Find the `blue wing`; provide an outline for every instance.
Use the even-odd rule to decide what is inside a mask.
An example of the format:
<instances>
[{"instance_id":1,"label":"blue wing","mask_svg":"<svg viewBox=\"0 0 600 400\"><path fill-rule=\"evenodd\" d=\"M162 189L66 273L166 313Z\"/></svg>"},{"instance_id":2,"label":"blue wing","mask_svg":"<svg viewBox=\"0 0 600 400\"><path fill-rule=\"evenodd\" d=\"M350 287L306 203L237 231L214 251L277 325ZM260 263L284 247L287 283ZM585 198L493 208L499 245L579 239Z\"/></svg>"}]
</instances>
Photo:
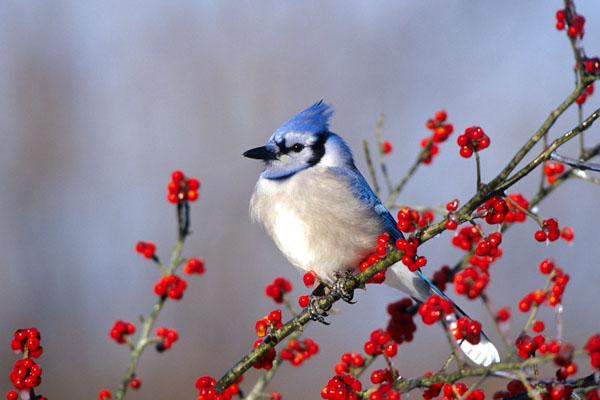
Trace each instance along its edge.
<instances>
[{"instance_id":1,"label":"blue wing","mask_svg":"<svg viewBox=\"0 0 600 400\"><path fill-rule=\"evenodd\" d=\"M398 239L404 237L402 233L398 230L395 220L391 214L385 207L377 196L372 190L358 169L355 167L351 169L345 168L331 168L332 172L346 180L355 194L357 199L367 204L369 204L373 211L378 215L382 222L386 231L390 236L390 240L394 242Z\"/></svg>"}]
</instances>

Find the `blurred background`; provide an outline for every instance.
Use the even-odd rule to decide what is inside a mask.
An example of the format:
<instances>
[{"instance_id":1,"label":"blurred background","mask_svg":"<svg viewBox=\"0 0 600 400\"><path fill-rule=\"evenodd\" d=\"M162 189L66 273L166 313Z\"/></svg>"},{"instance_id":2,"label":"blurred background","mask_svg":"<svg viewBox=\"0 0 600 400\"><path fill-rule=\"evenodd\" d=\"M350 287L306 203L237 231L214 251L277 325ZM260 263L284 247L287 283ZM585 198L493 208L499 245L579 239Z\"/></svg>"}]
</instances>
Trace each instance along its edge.
<instances>
[{"instance_id":1,"label":"blurred background","mask_svg":"<svg viewBox=\"0 0 600 400\"><path fill-rule=\"evenodd\" d=\"M336 108L330 127L349 141L360 169L366 172L361 140L368 139L373 152L375 123L380 113L386 113L384 136L395 146L387 165L396 183L416 157L420 140L429 133L423 124L439 109L445 109L457 132L480 124L491 138L491 147L482 153L483 180L490 180L573 88L573 55L565 34L554 29L555 13L563 1L528 2L316 1L292 2L249 2L75 1L27 2L7 0L0 2L0 304L0 388L11 389L8 376L16 358L9 345L14 329L35 326L41 331L44 354L39 360L44 372L39 392L51 399L95 399L100 388L115 390L128 365L128 350L110 340L108 332L117 318L136 322L139 314L148 315L155 300L152 288L159 275L157 267L134 252L136 240L153 240L163 261L169 258L177 234L174 207L166 202L166 185L174 168L201 179L200 200L192 204L192 231L183 254L206 259L206 275L186 278L189 284L182 302L168 301L157 324L179 330L180 340L164 355L148 348L138 368L143 388L128 393L128 399L195 398L194 381L201 375L221 376L250 349L255 338L254 323L276 306L263 292L275 276L284 276L293 283L292 302L306 292L301 277L282 256L260 226L251 223L247 207L261 164L240 156L243 151L263 144L284 121L322 97ZM541 259L551 257L572 276L564 300L564 338L580 344L598 328L599 245L595 230L600 189L589 183L572 180L540 205L540 213L574 229L576 238L572 245L559 241L546 246L533 240L536 225L530 221L510 229L503 242L504 255L491 269L490 296L497 306L512 306L514 316L511 334L516 335L526 319L515 307L525 293L543 287L544 279L536 269ZM328 328L311 322L305 333L319 342L322 350L303 367L282 366L268 389L282 392L286 399L317 398L343 352L360 351L371 330L387 326L386 305L404 295L384 286L371 286L356 295L357 305L337 304L342 313L331 317ZM475 180L474 160L460 158L454 133L430 166L420 168L398 200L417 207L443 204L456 197L463 201L473 195ZM439 368L449 351L441 329L420 324L415 342L400 346L396 364L402 376L417 376ZM594 0L577 1L578 12L587 18L584 44L589 56L600 54L600 4ZM429 258L426 274L458 260L462 253L450 245L450 232L425 244L421 252ZM457 296L451 288L449 293L482 324L499 348L503 348L482 305ZM531 197L540 185L538 172L510 190ZM573 108L551 130L552 138L575 126L578 114ZM556 336L553 313L545 307L539 317L547 322L547 335ZM259 374L252 369L241 386L248 391ZM600 130L596 125L586 133L588 143L596 143ZM598 93L583 106L589 112L598 106ZM576 158L575 142L561 151Z\"/></svg>"}]
</instances>

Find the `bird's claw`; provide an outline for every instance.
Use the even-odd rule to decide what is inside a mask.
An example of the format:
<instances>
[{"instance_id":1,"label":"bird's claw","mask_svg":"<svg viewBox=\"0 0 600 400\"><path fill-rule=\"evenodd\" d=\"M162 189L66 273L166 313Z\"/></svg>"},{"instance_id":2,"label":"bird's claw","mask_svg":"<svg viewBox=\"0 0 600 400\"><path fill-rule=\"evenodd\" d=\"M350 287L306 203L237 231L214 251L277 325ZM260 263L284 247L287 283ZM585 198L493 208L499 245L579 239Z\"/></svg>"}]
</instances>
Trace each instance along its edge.
<instances>
[{"instance_id":1,"label":"bird's claw","mask_svg":"<svg viewBox=\"0 0 600 400\"><path fill-rule=\"evenodd\" d=\"M329 325L329 323L325 321L325 317L329 315L326 310L323 310L319 304L320 299L321 300L322 296L311 294L309 297L309 302L307 308L310 317L313 321L317 321L325 325Z\"/></svg>"},{"instance_id":2,"label":"bird's claw","mask_svg":"<svg viewBox=\"0 0 600 400\"><path fill-rule=\"evenodd\" d=\"M340 274L336 276L336 280L333 285L331 289L331 293L340 298L347 303L352 304L357 303L352 301L353 297L353 291L348 292L345 288L346 283L351 280L355 280L355 278L350 271L346 271L344 274Z\"/></svg>"}]
</instances>

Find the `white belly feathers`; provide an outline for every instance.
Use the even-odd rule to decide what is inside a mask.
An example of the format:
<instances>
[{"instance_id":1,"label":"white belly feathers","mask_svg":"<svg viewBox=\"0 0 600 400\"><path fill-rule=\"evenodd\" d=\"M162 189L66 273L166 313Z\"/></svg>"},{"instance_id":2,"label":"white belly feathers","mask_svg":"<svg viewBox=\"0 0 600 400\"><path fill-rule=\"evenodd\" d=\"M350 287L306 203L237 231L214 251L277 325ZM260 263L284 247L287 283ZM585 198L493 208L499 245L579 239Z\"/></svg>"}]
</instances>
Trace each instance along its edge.
<instances>
[{"instance_id":1,"label":"white belly feathers","mask_svg":"<svg viewBox=\"0 0 600 400\"><path fill-rule=\"evenodd\" d=\"M293 179L279 180L259 179L252 197L250 207L253 219L262 222L280 250L294 266L303 271L313 270L322 278L333 281L335 272L356 269L361 261L376 247L376 237L384 231L378 218L372 218L374 212L369 205L357 200L345 182L328 172L328 167L315 166L297 173Z\"/></svg>"}]
</instances>

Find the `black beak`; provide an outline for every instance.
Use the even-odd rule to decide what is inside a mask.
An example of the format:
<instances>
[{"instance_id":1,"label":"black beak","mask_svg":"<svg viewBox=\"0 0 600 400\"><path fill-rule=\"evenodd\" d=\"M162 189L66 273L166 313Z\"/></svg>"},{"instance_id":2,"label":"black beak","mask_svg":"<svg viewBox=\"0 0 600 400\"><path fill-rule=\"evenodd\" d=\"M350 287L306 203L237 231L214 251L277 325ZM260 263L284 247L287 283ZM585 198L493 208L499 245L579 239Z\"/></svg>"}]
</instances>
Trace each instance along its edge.
<instances>
[{"instance_id":1,"label":"black beak","mask_svg":"<svg viewBox=\"0 0 600 400\"><path fill-rule=\"evenodd\" d=\"M277 159L276 153L269 149L265 146L254 148L243 153L243 156L254 159L265 160L273 160Z\"/></svg>"}]
</instances>

